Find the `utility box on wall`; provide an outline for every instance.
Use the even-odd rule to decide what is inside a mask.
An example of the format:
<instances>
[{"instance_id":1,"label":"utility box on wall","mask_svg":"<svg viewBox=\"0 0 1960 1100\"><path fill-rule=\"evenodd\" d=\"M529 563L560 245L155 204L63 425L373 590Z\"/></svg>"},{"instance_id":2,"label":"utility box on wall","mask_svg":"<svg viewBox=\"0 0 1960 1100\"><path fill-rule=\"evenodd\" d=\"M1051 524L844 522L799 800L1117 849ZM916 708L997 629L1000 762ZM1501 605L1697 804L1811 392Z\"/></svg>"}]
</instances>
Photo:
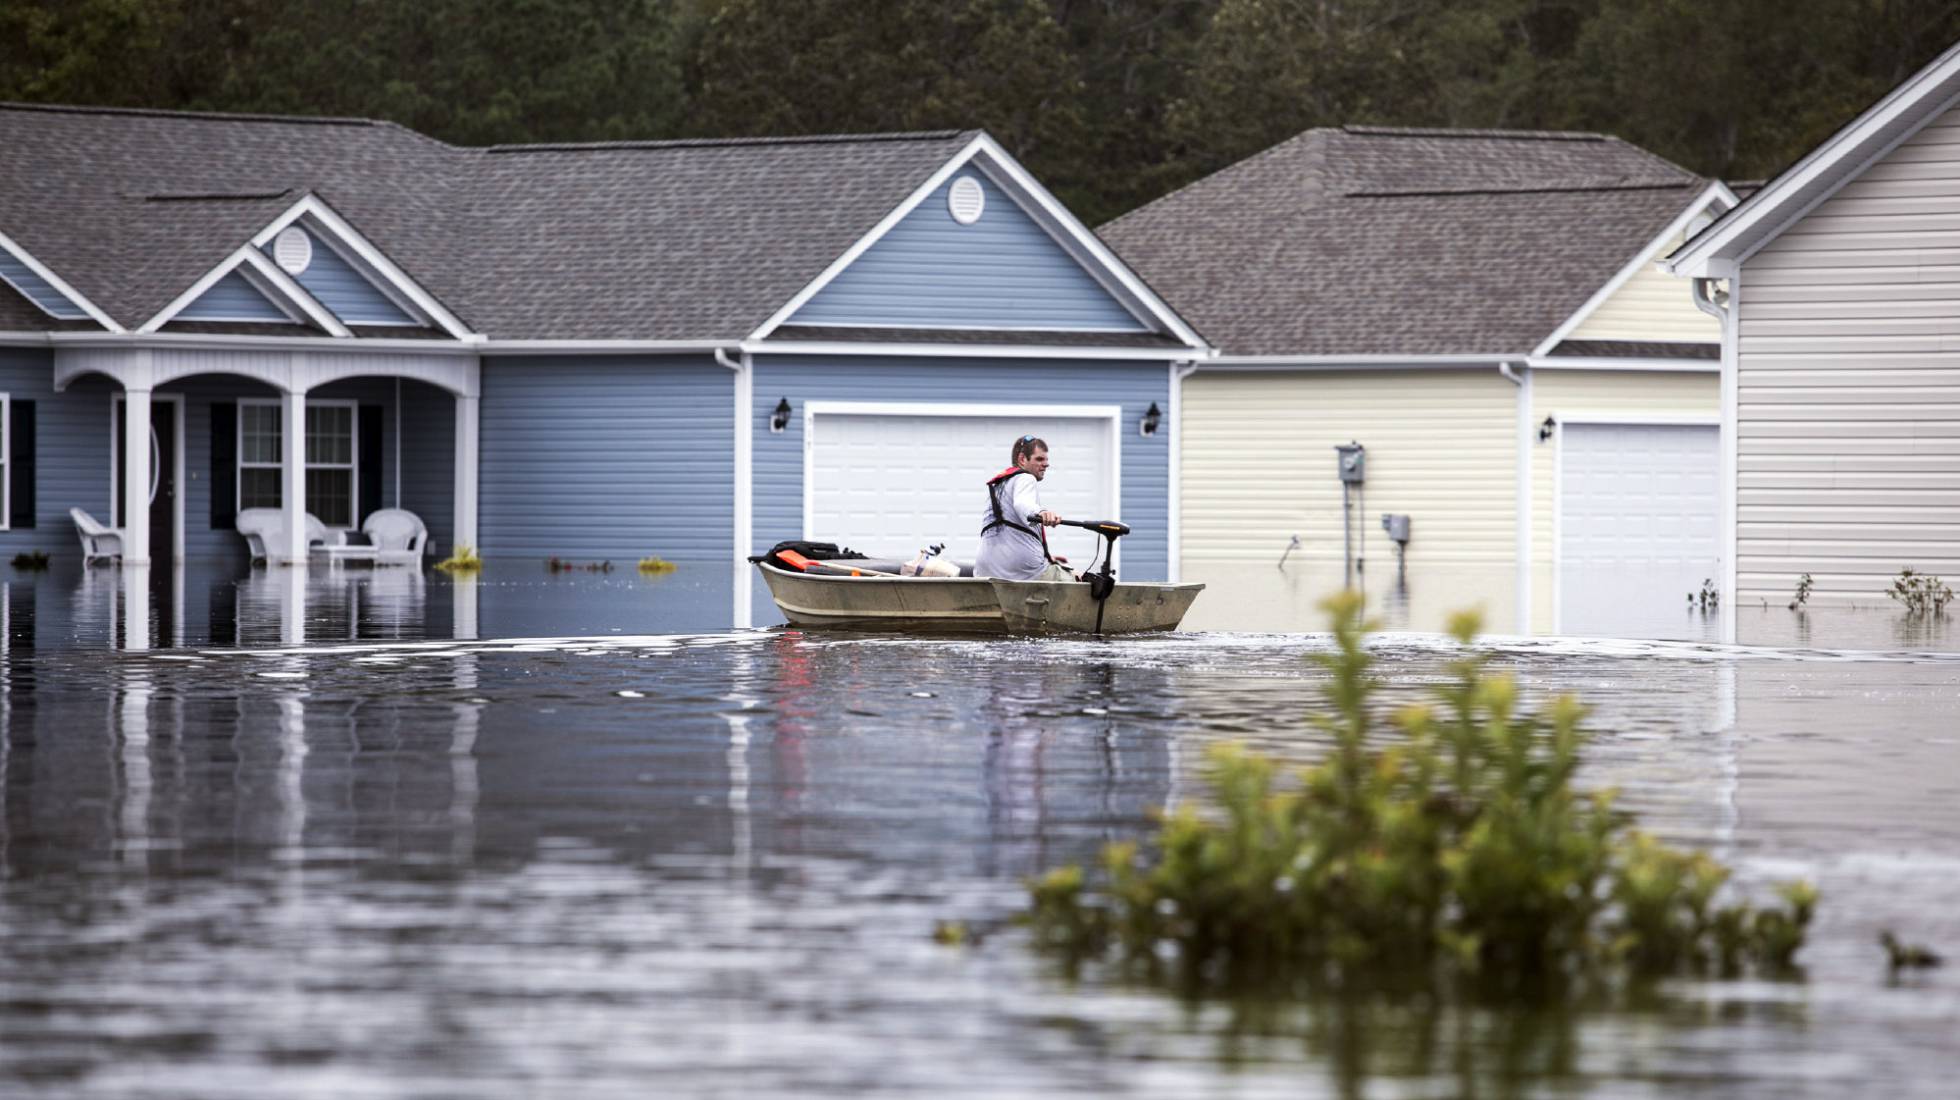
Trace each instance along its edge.
<instances>
[{"instance_id":1,"label":"utility box on wall","mask_svg":"<svg viewBox=\"0 0 1960 1100\"><path fill-rule=\"evenodd\" d=\"M1345 484L1360 484L1365 482L1365 447L1356 441L1348 444L1334 446L1338 453L1338 471L1340 481Z\"/></svg>"}]
</instances>

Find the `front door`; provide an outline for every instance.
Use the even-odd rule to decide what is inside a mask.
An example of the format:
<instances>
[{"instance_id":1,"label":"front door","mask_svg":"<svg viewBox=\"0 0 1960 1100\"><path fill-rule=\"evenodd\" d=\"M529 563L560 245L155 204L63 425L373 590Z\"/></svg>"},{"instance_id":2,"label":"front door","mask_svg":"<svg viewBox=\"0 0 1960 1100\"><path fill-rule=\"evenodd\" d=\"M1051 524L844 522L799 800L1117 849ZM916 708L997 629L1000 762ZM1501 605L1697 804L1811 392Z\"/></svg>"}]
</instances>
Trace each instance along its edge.
<instances>
[{"instance_id":1,"label":"front door","mask_svg":"<svg viewBox=\"0 0 1960 1100\"><path fill-rule=\"evenodd\" d=\"M147 498L147 512L150 534L150 553L153 561L174 559L175 473L176 466L175 403L154 400L151 409L151 484L137 498L139 502ZM131 495L126 484L126 468L118 449L115 470L118 504L115 523L118 527L127 527ZM116 409L116 439L119 445L126 437L126 405L119 402Z\"/></svg>"}]
</instances>

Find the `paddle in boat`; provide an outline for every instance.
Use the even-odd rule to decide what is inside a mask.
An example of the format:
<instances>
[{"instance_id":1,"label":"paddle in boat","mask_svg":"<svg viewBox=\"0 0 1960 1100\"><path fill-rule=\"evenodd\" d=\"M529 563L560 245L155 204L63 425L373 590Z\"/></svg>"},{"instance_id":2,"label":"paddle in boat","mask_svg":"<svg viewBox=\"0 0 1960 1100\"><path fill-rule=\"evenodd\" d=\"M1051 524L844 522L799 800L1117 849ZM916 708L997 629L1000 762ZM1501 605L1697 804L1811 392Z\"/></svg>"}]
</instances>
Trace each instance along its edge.
<instances>
[{"instance_id":1,"label":"paddle in boat","mask_svg":"<svg viewBox=\"0 0 1960 1100\"><path fill-rule=\"evenodd\" d=\"M1131 529L1116 521L1060 521L1102 535L1101 570L1093 568L1068 581L1021 581L973 577L971 566L957 566L928 552L909 562L865 558L825 545L786 543L753 558L784 616L796 626L1031 634L1058 633L1112 634L1174 630L1205 585L1116 581L1113 565L1114 542Z\"/></svg>"}]
</instances>

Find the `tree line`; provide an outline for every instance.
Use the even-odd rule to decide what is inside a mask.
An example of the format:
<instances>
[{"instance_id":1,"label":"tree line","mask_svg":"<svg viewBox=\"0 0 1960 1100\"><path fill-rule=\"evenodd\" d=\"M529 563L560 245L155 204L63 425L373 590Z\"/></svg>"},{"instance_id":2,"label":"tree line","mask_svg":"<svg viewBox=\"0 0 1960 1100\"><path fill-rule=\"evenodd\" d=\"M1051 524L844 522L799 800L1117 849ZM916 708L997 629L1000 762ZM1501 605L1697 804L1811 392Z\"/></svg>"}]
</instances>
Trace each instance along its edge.
<instances>
[{"instance_id":1,"label":"tree line","mask_svg":"<svg viewBox=\"0 0 1960 1100\"><path fill-rule=\"evenodd\" d=\"M220 0L0 0L0 100L381 117L458 144L737 136L985 127L1093 225L1312 126L1354 124L1596 130L1619 135L1705 175L1737 180L1772 175L1960 37L1959 0L1034 0Z\"/></svg>"}]
</instances>

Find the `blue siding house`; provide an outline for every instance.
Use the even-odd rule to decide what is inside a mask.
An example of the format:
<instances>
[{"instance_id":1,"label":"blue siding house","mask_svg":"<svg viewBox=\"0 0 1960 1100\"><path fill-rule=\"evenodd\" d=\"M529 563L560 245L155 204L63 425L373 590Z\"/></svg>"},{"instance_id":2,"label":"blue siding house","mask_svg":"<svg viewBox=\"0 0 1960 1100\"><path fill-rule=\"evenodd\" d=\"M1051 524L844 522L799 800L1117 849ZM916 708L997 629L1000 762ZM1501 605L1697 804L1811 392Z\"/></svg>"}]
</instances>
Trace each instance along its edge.
<instances>
[{"instance_id":1,"label":"blue siding house","mask_svg":"<svg viewBox=\"0 0 1960 1100\"><path fill-rule=\"evenodd\" d=\"M7 464L0 552L79 553L70 508L123 529L125 566L186 559L245 560L237 512L263 506L350 530L378 507L405 507L426 519L436 552L471 545L488 560L663 558L744 571L746 556L788 537L824 538L894 555L944 541L958 553L978 540L981 487L1023 433L1049 439L1055 463L1043 497L1064 514L1130 522L1118 561L1126 576L1154 580L1171 572L1175 373L1212 354L1205 342L984 132L458 148L375 121L0 105L0 145L33 170L0 184L0 379ZM304 566L307 548L296 534L271 549L272 564ZM753 589L741 579L731 618L748 621ZM152 486L131 523L126 486Z\"/></svg>"}]
</instances>

